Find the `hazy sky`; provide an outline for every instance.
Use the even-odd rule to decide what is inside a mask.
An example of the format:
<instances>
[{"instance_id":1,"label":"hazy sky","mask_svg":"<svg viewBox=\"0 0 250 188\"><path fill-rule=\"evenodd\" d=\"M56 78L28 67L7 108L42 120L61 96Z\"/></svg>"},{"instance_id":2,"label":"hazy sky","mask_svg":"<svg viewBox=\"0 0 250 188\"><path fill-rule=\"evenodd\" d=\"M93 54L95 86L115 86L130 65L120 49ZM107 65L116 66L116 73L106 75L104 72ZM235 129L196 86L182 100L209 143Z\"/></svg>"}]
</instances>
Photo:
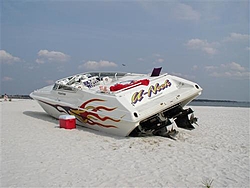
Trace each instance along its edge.
<instances>
[{"instance_id":1,"label":"hazy sky","mask_svg":"<svg viewBox=\"0 0 250 188\"><path fill-rule=\"evenodd\" d=\"M250 76L249 67L249 1L221 1L217 0L207 1L173 1L169 0L161 1L112 1L104 0L100 1L68 0L1 0L1 44L0 49L1 65L1 94L28 94L34 90L52 83L57 79L86 71L99 70L123 71L143 73L149 73L155 67L163 67L163 71L172 74L197 82L204 90L200 98L207 99L221 99L245 101L249 101L249 81Z\"/></svg>"}]
</instances>

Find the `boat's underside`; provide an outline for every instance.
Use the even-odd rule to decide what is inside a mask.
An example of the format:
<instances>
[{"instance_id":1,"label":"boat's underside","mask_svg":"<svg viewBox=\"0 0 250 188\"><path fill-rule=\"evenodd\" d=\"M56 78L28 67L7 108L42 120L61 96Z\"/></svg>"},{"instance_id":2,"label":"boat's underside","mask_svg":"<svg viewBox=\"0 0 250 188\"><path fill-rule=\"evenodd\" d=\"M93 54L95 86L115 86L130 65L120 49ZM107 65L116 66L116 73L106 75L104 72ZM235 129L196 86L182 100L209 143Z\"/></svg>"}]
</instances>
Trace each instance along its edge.
<instances>
[{"instance_id":1,"label":"boat's underside","mask_svg":"<svg viewBox=\"0 0 250 188\"><path fill-rule=\"evenodd\" d=\"M97 130L123 136L130 136L134 137L139 136L151 136L149 135L162 136L172 138L178 132L170 126L174 121L178 128L182 128L186 129L191 130L195 128L192 124L197 122L197 118L193 117L193 111L191 108L183 109L180 103L170 107L162 111L142 120L138 122L119 121L117 117L101 117L102 115L97 112L82 110L76 107L72 107L66 106L62 104L53 104L53 102L47 102L40 100L38 100L39 103L44 110L50 115L56 118L63 114L75 115L78 125ZM112 126L107 123L108 119L113 121ZM124 129L120 132L111 132L113 131L117 131L117 129Z\"/></svg>"}]
</instances>

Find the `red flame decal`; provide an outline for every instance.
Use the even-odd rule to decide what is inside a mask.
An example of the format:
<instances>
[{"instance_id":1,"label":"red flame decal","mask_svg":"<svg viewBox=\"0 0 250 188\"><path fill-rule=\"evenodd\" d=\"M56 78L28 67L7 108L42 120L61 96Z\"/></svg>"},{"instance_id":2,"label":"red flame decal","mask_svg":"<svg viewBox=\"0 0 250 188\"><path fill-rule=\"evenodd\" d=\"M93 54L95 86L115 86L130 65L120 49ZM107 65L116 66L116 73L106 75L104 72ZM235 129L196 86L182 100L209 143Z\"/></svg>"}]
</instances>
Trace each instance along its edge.
<instances>
[{"instance_id":1,"label":"red flame decal","mask_svg":"<svg viewBox=\"0 0 250 188\"><path fill-rule=\"evenodd\" d=\"M51 104L47 102L43 101L39 101L51 106L52 106L60 112L63 113L67 113L71 115L73 115L80 121L84 123L86 123L90 125L96 125L107 128L117 128L116 126L108 124L100 123L100 121L103 122L108 121L108 120L116 123L121 121L120 119L116 119L106 116L102 117L96 112L99 111L106 111L110 112L115 110L116 108L117 107L111 108L110 108L103 106L92 106L88 105L89 103L94 102L105 102L105 100L99 99L91 99L82 104L79 109L73 108L68 106L64 106L57 104Z\"/></svg>"},{"instance_id":2,"label":"red flame decal","mask_svg":"<svg viewBox=\"0 0 250 188\"><path fill-rule=\"evenodd\" d=\"M116 109L116 107L112 108L110 108L103 106L93 106L89 105L89 103L94 102L103 102L106 100L98 99L92 99L83 103L78 110L71 110L71 114L77 116L78 120L79 120L90 125L96 125L108 128L117 128L116 126L112 125L107 125L103 123L97 122L100 121L104 122L108 120L115 122L119 122L120 121L119 119L115 119L107 116L102 117L98 114L95 112L104 110L105 111L110 111L110 112Z\"/></svg>"}]
</instances>

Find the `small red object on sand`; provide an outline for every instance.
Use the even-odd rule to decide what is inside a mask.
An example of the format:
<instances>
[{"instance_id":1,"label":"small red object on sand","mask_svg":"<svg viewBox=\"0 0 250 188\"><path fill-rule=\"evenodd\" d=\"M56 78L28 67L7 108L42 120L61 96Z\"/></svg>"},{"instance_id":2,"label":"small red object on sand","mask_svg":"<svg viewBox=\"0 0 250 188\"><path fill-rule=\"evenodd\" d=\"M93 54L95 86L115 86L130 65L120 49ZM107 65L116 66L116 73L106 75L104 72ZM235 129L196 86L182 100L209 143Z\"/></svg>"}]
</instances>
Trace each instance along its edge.
<instances>
[{"instance_id":1,"label":"small red object on sand","mask_svg":"<svg viewBox=\"0 0 250 188\"><path fill-rule=\"evenodd\" d=\"M61 115L59 116L60 128L71 129L75 129L76 127L76 121L75 116L71 115Z\"/></svg>"}]
</instances>

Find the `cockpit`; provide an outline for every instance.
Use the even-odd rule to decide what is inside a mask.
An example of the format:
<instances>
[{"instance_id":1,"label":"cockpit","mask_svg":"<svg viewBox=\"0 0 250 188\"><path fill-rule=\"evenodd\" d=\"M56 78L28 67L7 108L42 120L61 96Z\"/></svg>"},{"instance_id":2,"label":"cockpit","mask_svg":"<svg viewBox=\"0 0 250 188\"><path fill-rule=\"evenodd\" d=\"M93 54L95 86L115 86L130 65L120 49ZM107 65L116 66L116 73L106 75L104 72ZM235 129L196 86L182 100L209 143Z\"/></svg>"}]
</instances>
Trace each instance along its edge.
<instances>
[{"instance_id":1,"label":"cockpit","mask_svg":"<svg viewBox=\"0 0 250 188\"><path fill-rule=\"evenodd\" d=\"M69 77L61 79L57 81L56 82L53 88L53 90L61 90L74 91L78 89L78 90L89 89L94 87L99 86L107 85L111 83L126 75L128 73L124 73L118 72L120 73L114 72L89 72L91 73L87 73L79 74Z\"/></svg>"}]
</instances>

